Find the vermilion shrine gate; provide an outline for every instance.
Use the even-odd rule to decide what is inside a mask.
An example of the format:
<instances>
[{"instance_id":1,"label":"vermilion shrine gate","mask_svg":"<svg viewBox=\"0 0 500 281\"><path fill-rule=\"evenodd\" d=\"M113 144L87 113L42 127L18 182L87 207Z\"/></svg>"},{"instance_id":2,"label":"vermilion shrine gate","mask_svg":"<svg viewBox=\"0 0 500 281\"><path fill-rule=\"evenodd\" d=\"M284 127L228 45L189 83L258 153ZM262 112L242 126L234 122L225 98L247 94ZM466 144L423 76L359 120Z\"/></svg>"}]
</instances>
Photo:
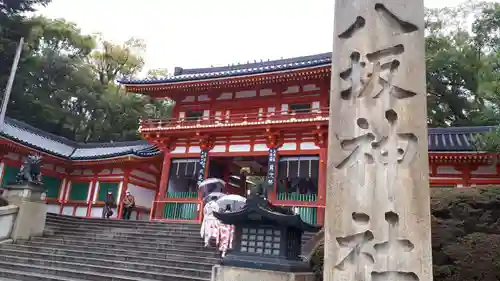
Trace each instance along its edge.
<instances>
[{"instance_id":1,"label":"vermilion shrine gate","mask_svg":"<svg viewBox=\"0 0 500 281\"><path fill-rule=\"evenodd\" d=\"M151 219L186 220L200 220L201 200L197 191L197 183L200 178L215 177L222 178L227 182L226 191L243 195L248 187L254 183L248 179L272 180L275 188L269 191L268 198L276 205L293 207L309 223L323 223L325 202L328 114L331 52L317 55L273 61L197 69L176 68L173 76L159 80L120 81L131 92L142 93L158 99L172 99L175 103L172 119L142 121L139 130L144 138L158 147L164 154L159 190L152 206ZM429 129L429 137L431 186L450 187L468 187L481 184L497 184L500 180L497 166L492 164L496 155L475 152L472 144L474 134L488 131L488 127L456 128ZM269 161L269 153L276 153L275 164ZM249 168L250 174L241 173L242 168ZM267 170L277 170L274 174L268 175Z\"/></svg>"}]
</instances>

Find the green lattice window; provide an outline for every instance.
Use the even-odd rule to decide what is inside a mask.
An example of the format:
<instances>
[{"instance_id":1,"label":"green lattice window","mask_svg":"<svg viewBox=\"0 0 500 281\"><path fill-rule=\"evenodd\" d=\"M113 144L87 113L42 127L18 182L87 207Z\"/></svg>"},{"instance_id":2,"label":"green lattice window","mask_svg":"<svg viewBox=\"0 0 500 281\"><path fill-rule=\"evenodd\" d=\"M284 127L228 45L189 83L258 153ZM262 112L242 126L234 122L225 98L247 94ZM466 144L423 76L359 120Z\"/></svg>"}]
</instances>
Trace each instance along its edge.
<instances>
[{"instance_id":1,"label":"green lattice window","mask_svg":"<svg viewBox=\"0 0 500 281\"><path fill-rule=\"evenodd\" d=\"M4 170L2 178L2 183L1 181L2 187L4 187L10 182L14 182L19 171L19 167L4 166Z\"/></svg>"},{"instance_id":2,"label":"green lattice window","mask_svg":"<svg viewBox=\"0 0 500 281\"><path fill-rule=\"evenodd\" d=\"M43 180L44 187L46 191L46 194L48 198L57 199L59 194L60 189L62 180L58 178L51 176L43 175L42 182Z\"/></svg>"},{"instance_id":3,"label":"green lattice window","mask_svg":"<svg viewBox=\"0 0 500 281\"><path fill-rule=\"evenodd\" d=\"M99 188L98 192L97 201L104 201L106 200L107 194L108 192L112 192L115 199L115 201L118 195L118 191L119 183L105 182L99 182Z\"/></svg>"},{"instance_id":4,"label":"green lattice window","mask_svg":"<svg viewBox=\"0 0 500 281\"><path fill-rule=\"evenodd\" d=\"M69 200L76 201L85 201L87 200L90 182L72 182L71 185L69 197Z\"/></svg>"}]
</instances>

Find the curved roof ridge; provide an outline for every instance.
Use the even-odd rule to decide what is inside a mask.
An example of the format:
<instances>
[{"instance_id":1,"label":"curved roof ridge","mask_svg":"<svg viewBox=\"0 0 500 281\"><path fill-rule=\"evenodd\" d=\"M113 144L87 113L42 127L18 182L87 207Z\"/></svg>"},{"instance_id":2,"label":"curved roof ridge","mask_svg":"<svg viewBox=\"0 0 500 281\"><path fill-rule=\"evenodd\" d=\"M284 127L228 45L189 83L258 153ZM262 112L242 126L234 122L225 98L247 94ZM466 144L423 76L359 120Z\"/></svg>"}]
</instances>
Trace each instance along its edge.
<instances>
[{"instance_id":1,"label":"curved roof ridge","mask_svg":"<svg viewBox=\"0 0 500 281\"><path fill-rule=\"evenodd\" d=\"M112 142L98 142L84 143L78 142L44 131L26 123L6 116L5 121L5 125L0 132L0 135L19 143L50 154L63 158L74 160L84 160L116 157L128 155L134 155L142 157L151 157L159 154L157 147L145 140L124 141Z\"/></svg>"},{"instance_id":2,"label":"curved roof ridge","mask_svg":"<svg viewBox=\"0 0 500 281\"><path fill-rule=\"evenodd\" d=\"M258 61L239 64L233 64L225 66L219 66L199 68L188 68L176 67L177 70L178 68L181 72L177 74L177 75L174 72L174 76L181 75L192 74L198 74L212 72L220 72L225 71L238 70L250 68L256 68L276 65L278 64L282 64L299 63L305 61L325 59L330 59L332 53L328 51L327 53L323 53L303 56L270 60L265 61L261 60L259 63Z\"/></svg>"},{"instance_id":3,"label":"curved roof ridge","mask_svg":"<svg viewBox=\"0 0 500 281\"><path fill-rule=\"evenodd\" d=\"M202 68L194 68L184 69L180 67L176 67L173 75L161 78L150 78L140 79L134 78L119 80L116 82L126 85L137 85L141 84L145 85L162 84L198 81L202 80L235 77L284 71L292 71L298 69L302 69L323 66L331 63L331 52L281 59L225 66Z\"/></svg>"}]
</instances>

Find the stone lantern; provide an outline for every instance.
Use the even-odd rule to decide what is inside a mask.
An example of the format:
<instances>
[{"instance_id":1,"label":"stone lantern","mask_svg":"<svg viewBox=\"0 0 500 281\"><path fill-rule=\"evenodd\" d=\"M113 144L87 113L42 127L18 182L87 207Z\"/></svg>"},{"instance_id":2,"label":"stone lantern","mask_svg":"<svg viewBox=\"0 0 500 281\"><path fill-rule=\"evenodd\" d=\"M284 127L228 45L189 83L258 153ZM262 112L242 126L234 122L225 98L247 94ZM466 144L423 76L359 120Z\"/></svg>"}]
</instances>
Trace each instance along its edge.
<instances>
[{"instance_id":1,"label":"stone lantern","mask_svg":"<svg viewBox=\"0 0 500 281\"><path fill-rule=\"evenodd\" d=\"M320 227L305 223L298 215L293 214L289 209L280 207L274 206L264 199L258 196L253 196L248 199L244 208L236 212L222 213L214 213L215 217L224 223L234 225L235 229L234 235L233 248L223 259L221 263L221 268L226 267L255 269L282 272L287 274L294 273L305 273L311 271L309 265L300 258L301 250L301 239L304 231L318 231Z\"/></svg>"}]
</instances>

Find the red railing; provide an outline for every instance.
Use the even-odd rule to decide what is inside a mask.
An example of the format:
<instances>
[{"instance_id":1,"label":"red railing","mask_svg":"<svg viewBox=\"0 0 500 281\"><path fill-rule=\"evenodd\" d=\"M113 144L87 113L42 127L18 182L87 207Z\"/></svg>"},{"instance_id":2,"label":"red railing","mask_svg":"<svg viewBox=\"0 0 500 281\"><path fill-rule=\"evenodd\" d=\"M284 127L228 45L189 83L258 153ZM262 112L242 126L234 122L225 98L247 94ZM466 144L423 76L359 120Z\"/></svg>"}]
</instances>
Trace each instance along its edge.
<instances>
[{"instance_id":1,"label":"red railing","mask_svg":"<svg viewBox=\"0 0 500 281\"><path fill-rule=\"evenodd\" d=\"M329 115L329 107L313 109L307 112L303 112L290 110L266 113L253 112L251 113L233 113L228 116L225 115L225 111L222 111L220 116L216 116L215 112L211 112L211 115L206 117L201 117L195 120L189 120L189 118L151 119L141 121L140 126L141 131L150 129L165 128L175 128L198 127L212 126L217 125L224 126L255 125L279 123L295 123L324 121Z\"/></svg>"}]
</instances>

